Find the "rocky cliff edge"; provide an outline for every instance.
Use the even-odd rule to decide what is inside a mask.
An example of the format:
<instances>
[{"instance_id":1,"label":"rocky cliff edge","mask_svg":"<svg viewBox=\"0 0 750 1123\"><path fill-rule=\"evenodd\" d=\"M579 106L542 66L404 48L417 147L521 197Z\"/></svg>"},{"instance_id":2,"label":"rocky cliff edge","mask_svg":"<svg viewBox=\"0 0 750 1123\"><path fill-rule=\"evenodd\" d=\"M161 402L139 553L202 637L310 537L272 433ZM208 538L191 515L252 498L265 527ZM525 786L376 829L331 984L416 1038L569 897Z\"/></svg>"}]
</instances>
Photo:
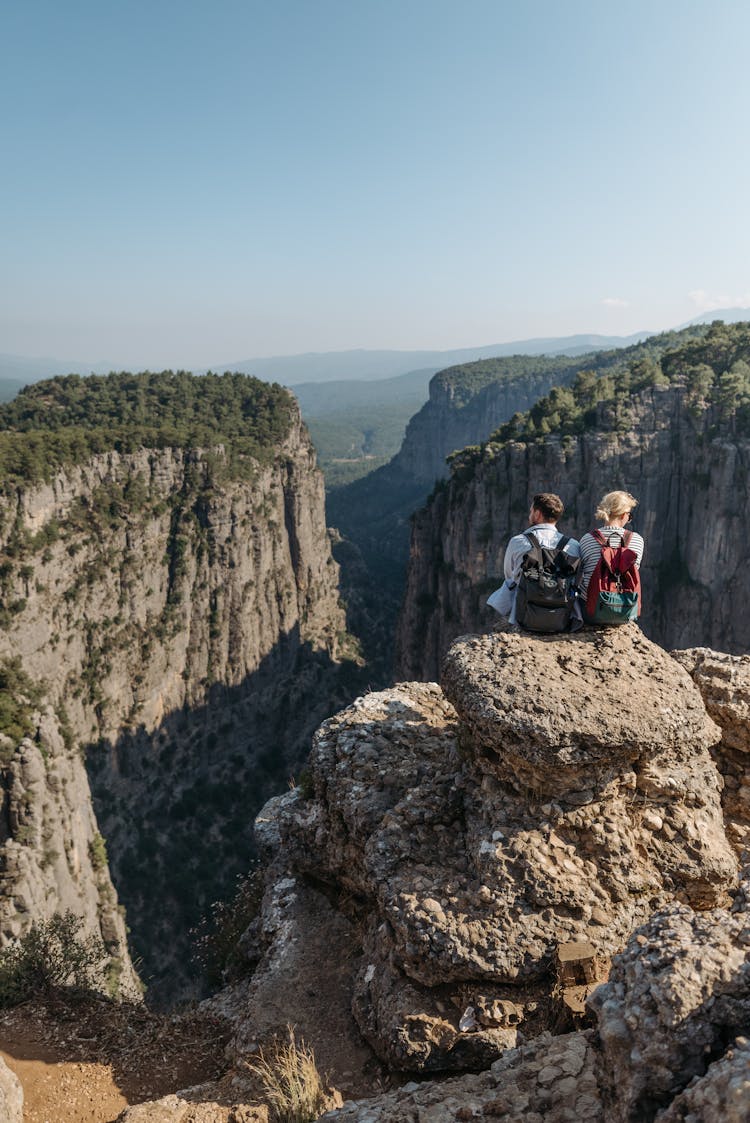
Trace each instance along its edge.
<instances>
[{"instance_id":1,"label":"rocky cliff edge","mask_svg":"<svg viewBox=\"0 0 750 1123\"><path fill-rule=\"evenodd\" d=\"M351 1003L361 1034L390 1068L423 1072L487 1067L509 1048L549 1028L575 1024L575 1002L560 1002L565 957L574 959L570 981L588 990L637 926L674 900L699 911L727 904L736 883L737 860L725 834L721 804L722 780L709 751L721 737L686 670L633 626L611 632L596 630L579 637L542 638L502 633L459 638L446 659L442 685L411 683L365 697L324 723L315 736L306 788L269 804L258 820L258 838L285 877L322 886L356 915L361 944Z\"/></svg>"},{"instance_id":2,"label":"rocky cliff edge","mask_svg":"<svg viewBox=\"0 0 750 1123\"><path fill-rule=\"evenodd\" d=\"M349 1101L323 1117L333 1123L445 1123L502 1118L512 1123L733 1123L747 1121L750 1098L750 869L739 878L720 812L736 810L740 782L724 784L721 772L746 749L750 660L698 649L668 654L630 628L573 637L467 636L455 643L444 666L443 685L413 683L364 697L325 723L316 736L305 785L269 803L255 823L270 875L262 913L242 941L249 956L263 955L250 983L227 990L214 1001L235 1020L234 1057L241 1063L274 1024L294 1020ZM143 1119L187 1119L160 1100ZM345 1008L347 1004L364 1036L386 1066L378 1070ZM744 824L729 814L730 837L741 852ZM442 1079L411 1081L409 1073L442 1073Z\"/></svg>"}]
</instances>

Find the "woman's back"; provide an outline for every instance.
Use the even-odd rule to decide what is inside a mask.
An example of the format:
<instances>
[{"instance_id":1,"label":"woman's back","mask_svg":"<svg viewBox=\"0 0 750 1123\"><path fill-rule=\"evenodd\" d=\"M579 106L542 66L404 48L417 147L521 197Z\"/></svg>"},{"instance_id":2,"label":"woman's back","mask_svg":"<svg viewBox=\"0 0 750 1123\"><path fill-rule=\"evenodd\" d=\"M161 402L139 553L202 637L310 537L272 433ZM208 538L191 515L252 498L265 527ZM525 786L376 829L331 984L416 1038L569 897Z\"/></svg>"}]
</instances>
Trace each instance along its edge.
<instances>
[{"instance_id":1,"label":"woman's back","mask_svg":"<svg viewBox=\"0 0 750 1123\"><path fill-rule=\"evenodd\" d=\"M583 535L580 540L581 556L582 560L579 572L579 586L582 596L585 598L589 582L601 555L601 545L590 531ZM597 528L603 537L614 546L619 546L627 532L623 526L604 525ZM628 545L636 554L639 566L644 550L644 538L639 534L633 531Z\"/></svg>"}]
</instances>

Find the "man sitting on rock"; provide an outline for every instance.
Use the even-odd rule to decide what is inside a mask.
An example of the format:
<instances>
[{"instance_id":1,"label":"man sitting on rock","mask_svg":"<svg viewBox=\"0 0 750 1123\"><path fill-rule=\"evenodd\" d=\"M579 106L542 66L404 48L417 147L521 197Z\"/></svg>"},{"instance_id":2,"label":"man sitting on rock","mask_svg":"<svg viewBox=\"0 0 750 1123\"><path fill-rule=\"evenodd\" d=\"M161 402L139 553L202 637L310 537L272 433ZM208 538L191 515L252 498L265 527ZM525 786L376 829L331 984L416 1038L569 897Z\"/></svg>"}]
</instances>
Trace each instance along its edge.
<instances>
[{"instance_id":1,"label":"man sitting on rock","mask_svg":"<svg viewBox=\"0 0 750 1123\"><path fill-rule=\"evenodd\" d=\"M517 590L522 571L524 558L533 548L533 542L527 535L532 535L542 549L557 549L562 542L562 552L572 559L580 559L580 542L569 537L566 541L556 525L564 511L564 504L558 495L551 493L536 493L532 499L527 530L511 538L506 550L504 560L504 583L487 599L487 604L505 618L512 629L517 630L519 626L517 615ZM571 597L572 628L581 627L581 615L577 600Z\"/></svg>"}]
</instances>

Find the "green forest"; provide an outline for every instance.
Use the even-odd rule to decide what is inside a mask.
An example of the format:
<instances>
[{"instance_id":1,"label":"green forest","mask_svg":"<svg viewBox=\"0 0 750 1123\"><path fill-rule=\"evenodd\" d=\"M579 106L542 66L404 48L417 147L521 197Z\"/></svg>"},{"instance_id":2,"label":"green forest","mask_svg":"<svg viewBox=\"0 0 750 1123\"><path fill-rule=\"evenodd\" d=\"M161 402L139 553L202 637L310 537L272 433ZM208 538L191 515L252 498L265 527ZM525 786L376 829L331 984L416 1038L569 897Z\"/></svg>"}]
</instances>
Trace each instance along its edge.
<instances>
[{"instance_id":1,"label":"green forest","mask_svg":"<svg viewBox=\"0 0 750 1123\"><path fill-rule=\"evenodd\" d=\"M537 441L549 436L575 436L604 426L611 431L625 431L633 425L632 407L635 395L650 388L664 388L678 384L684 387L689 407L697 414L711 407L712 419L717 433L746 434L750 429L750 323L728 324L718 321L706 328L694 328L682 333L671 333L676 345L663 351L661 343L671 337L658 336L638 347L638 357L613 369L602 370L596 366L579 370L571 385L554 387L528 411L516 414L496 431L480 446L472 446L455 453L449 460L453 472L472 473L473 466L485 458L493 458L499 447L510 441Z\"/></svg>"},{"instance_id":2,"label":"green forest","mask_svg":"<svg viewBox=\"0 0 750 1123\"><path fill-rule=\"evenodd\" d=\"M27 386L11 401L0 405L0 474L3 488L49 480L62 466L85 462L91 455L115 450L124 454L142 448L199 448L211 450L222 444L225 450L225 469L230 476L246 476L258 461L269 461L289 431L297 406L289 392L280 386L235 373L194 376L184 371L157 373L59 376Z\"/></svg>"}]
</instances>

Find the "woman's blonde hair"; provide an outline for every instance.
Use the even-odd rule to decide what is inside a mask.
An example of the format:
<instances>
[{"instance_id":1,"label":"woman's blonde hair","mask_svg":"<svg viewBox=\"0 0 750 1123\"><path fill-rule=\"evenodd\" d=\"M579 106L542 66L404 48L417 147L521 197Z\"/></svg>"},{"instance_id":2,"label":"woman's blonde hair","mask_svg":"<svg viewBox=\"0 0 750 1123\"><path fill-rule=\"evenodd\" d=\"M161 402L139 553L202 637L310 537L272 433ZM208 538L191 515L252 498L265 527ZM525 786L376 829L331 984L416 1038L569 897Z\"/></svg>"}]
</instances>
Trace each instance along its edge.
<instances>
[{"instance_id":1,"label":"woman's blonde hair","mask_svg":"<svg viewBox=\"0 0 750 1123\"><path fill-rule=\"evenodd\" d=\"M595 513L595 519L607 525L611 519L616 518L636 507L638 502L633 496L624 491L613 491L605 495L600 501Z\"/></svg>"}]
</instances>

